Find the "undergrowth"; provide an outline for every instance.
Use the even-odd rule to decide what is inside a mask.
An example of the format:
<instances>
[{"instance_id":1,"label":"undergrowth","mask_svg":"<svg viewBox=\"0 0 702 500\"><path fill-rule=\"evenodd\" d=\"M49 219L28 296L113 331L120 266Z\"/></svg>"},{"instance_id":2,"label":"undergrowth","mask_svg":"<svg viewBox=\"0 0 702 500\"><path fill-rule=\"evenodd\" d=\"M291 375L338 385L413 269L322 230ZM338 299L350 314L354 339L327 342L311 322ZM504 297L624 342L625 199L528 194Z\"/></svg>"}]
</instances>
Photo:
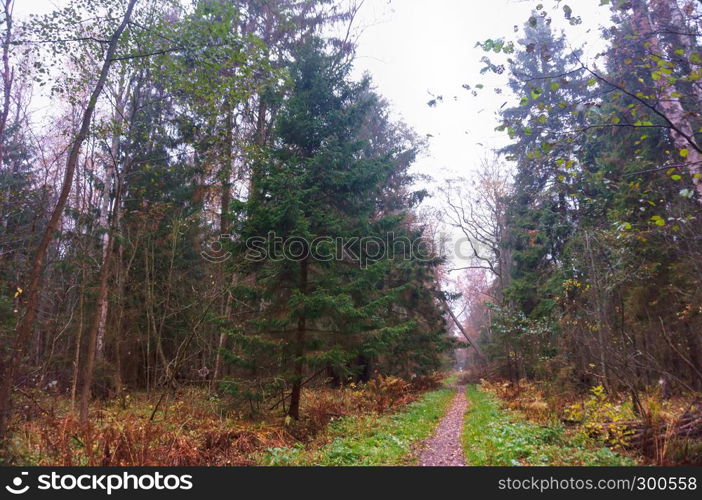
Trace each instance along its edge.
<instances>
[{"instance_id":1,"label":"undergrowth","mask_svg":"<svg viewBox=\"0 0 702 500\"><path fill-rule=\"evenodd\" d=\"M503 408L498 399L494 394L471 385L467 390L469 401L469 409L466 415L462 437L466 462L472 465L506 466L525 465L580 466L610 466L635 464L630 458L619 455L608 448L592 442L581 436L568 434L564 428L557 424L541 425L528 421L517 412Z\"/></svg>"},{"instance_id":2,"label":"undergrowth","mask_svg":"<svg viewBox=\"0 0 702 500\"><path fill-rule=\"evenodd\" d=\"M254 422L221 409L221 401L201 390L189 389L179 392L176 400L163 404L154 421L150 419L153 408L153 399L144 394L137 394L123 400L106 401L102 407L93 409L88 422L81 423L67 401L27 421L19 422L13 436L14 463L24 465L57 466L185 466L208 465L249 465L253 463L249 456L257 450L273 445L295 442L289 432L272 419Z\"/></svg>"},{"instance_id":3,"label":"undergrowth","mask_svg":"<svg viewBox=\"0 0 702 500\"><path fill-rule=\"evenodd\" d=\"M118 397L93 405L88 423L80 423L66 396L26 391L15 421L10 446L10 459L0 458L0 464L58 466L195 466L254 465L268 449L302 449L317 441L331 422L343 419L361 422L368 418L369 424L387 412L394 412L419 398L425 392L440 385L441 375L414 378L409 382L395 377L379 377L366 384L352 384L339 388L321 386L304 389L301 407L302 418L296 421L287 418L280 407L273 411L252 415L235 406L228 399L198 388L184 388L166 398L153 419L151 417L158 394L135 393Z\"/></svg>"},{"instance_id":4,"label":"undergrowth","mask_svg":"<svg viewBox=\"0 0 702 500\"><path fill-rule=\"evenodd\" d=\"M487 381L481 379L480 387L497 396L506 409L513 410L530 421L538 425L564 424L568 435L575 435L587 441L594 441L615 451L632 457L637 462L658 465L682 465L702 463L702 445L693 419L702 412L702 400L693 394L675 395L664 397L660 386L649 387L636 393L611 393L600 385L592 387L586 392L545 380L509 382L502 380ZM687 425L686 431L676 432L682 425Z\"/></svg>"},{"instance_id":5,"label":"undergrowth","mask_svg":"<svg viewBox=\"0 0 702 500\"><path fill-rule=\"evenodd\" d=\"M418 444L430 435L445 412L455 392L451 389L444 387L426 394L397 413L383 415L371 414L350 416L334 421L317 441L307 448L300 445L282 448L271 448L261 458L261 463L265 465L287 466L293 465L354 466L409 465L417 461L414 452Z\"/></svg>"}]
</instances>

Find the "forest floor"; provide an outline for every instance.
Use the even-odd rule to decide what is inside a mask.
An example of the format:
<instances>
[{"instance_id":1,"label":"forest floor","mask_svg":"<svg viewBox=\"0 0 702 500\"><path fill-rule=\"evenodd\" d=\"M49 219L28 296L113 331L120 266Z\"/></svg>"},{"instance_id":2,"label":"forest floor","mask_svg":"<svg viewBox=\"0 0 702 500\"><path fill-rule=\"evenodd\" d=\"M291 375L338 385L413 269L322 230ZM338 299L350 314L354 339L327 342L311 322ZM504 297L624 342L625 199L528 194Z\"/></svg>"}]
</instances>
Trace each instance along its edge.
<instances>
[{"instance_id":1,"label":"forest floor","mask_svg":"<svg viewBox=\"0 0 702 500\"><path fill-rule=\"evenodd\" d=\"M80 422L67 397L56 391L24 390L18 397L8 460L0 456L0 464L63 466L88 465L92 466L295 465L372 465L413 463L414 450L430 436L451 400L455 392L441 384L446 374L404 381L394 377L379 377L365 384L351 384L335 388L322 385L304 389L300 420L290 420L281 406L272 411L265 402L256 408L203 388L184 387L168 395L155 413L154 406L160 394L132 392L93 402L88 423Z\"/></svg>"},{"instance_id":2,"label":"forest floor","mask_svg":"<svg viewBox=\"0 0 702 500\"><path fill-rule=\"evenodd\" d=\"M507 408L492 386L456 386L456 392L450 405L429 439L421 446L417 463L422 466L507 465L554 465L563 466L586 465L632 465L636 462L630 457L622 455L576 431L569 431L558 424L533 422L518 411Z\"/></svg>"},{"instance_id":3,"label":"forest floor","mask_svg":"<svg viewBox=\"0 0 702 500\"><path fill-rule=\"evenodd\" d=\"M425 393L412 403L395 408L393 412L382 414L351 415L335 420L311 442L304 445L300 443L292 447L270 449L261 459L259 463L266 465L286 466L292 465L353 466L416 465L420 451L448 410L456 394L454 388L444 386Z\"/></svg>"},{"instance_id":4,"label":"forest floor","mask_svg":"<svg viewBox=\"0 0 702 500\"><path fill-rule=\"evenodd\" d=\"M389 377L354 386L308 388L304 393L301 421L290 421L282 411L247 417L225 400L206 390L187 388L172 395L152 420L154 395L134 394L93 405L90 422L80 424L65 397L37 392L29 394L14 425L15 465L118 465L147 466L190 465L363 466L394 465L492 466L535 465L575 466L584 465L633 465L644 460L611 440L626 437L626 432L610 433L618 419L630 419L630 409L603 396L594 388L591 397L581 396L578 404L559 393L555 400L535 383L522 382L517 386L501 381L456 386L456 377L439 376L412 383ZM604 415L610 435L594 435L602 429L586 419L587 415L600 419ZM564 415L581 421L564 422Z\"/></svg>"},{"instance_id":5,"label":"forest floor","mask_svg":"<svg viewBox=\"0 0 702 500\"><path fill-rule=\"evenodd\" d=\"M600 440L590 438L582 427L564 428L553 413L540 422L529 415L508 407L508 401L500 398L501 394L496 384L456 386L454 379L449 379L444 387L426 392L416 401L383 415L351 415L334 421L310 443L270 449L261 457L259 464L281 466L300 465L347 466L400 465L443 466L482 465L508 466L523 465L585 466L608 466L636 465L637 458L610 449Z\"/></svg>"},{"instance_id":6,"label":"forest floor","mask_svg":"<svg viewBox=\"0 0 702 500\"><path fill-rule=\"evenodd\" d=\"M466 462L471 465L480 466L504 466L535 465L566 466L605 466L636 465L636 459L616 452L599 440L591 439L583 429L565 429L551 413L547 420L537 421L530 419L522 412L508 408L490 384L483 386L469 385L467 389L468 409L465 416L462 438Z\"/></svg>"}]
</instances>

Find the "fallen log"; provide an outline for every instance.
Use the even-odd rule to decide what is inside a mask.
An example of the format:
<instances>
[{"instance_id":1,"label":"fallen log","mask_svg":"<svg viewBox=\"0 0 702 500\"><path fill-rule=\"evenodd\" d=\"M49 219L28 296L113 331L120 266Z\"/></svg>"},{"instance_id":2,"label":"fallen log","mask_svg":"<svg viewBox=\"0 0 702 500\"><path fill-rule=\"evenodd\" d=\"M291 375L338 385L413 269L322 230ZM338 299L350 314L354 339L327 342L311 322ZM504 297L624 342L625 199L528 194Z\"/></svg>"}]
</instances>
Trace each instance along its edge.
<instances>
[{"instance_id":1,"label":"fallen log","mask_svg":"<svg viewBox=\"0 0 702 500\"><path fill-rule=\"evenodd\" d=\"M702 415L690 415L688 414L674 420L653 422L639 421L608 422L598 424L598 428L605 432L611 429L626 429L629 433L626 438L627 447L632 448L639 448L646 449L654 444L657 440L688 439L702 439Z\"/></svg>"}]
</instances>

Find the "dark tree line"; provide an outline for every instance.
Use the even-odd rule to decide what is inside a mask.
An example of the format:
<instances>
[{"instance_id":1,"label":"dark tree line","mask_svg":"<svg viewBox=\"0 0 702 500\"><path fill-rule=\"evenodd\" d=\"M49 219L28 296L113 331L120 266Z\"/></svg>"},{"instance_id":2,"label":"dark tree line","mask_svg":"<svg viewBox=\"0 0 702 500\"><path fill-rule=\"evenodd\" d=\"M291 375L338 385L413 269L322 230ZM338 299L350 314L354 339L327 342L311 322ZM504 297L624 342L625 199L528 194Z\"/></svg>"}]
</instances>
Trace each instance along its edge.
<instances>
[{"instance_id":1,"label":"dark tree line","mask_svg":"<svg viewBox=\"0 0 702 500\"><path fill-rule=\"evenodd\" d=\"M88 420L91 400L132 390L164 395L178 384L200 384L255 409L279 405L297 419L304 385L318 375L327 380L368 379L376 373L409 376L436 370L449 346L433 254L420 259L409 250L399 258L362 255L364 261L248 259L245 239L274 234L308 243L317 237L382 238L391 233L418 242L426 236L413 210L425 194L414 190L409 168L422 144L405 126L390 121L384 101L375 94L368 79L355 83L349 75L354 49L351 37L357 7L324 0L200 0L191 5L173 0L75 0L59 11L27 20L12 19L11 0L7 0L3 20L3 103L0 126L0 432L4 439L12 431L23 388L40 388L68 396L82 419ZM39 123L30 117L32 88L48 90L52 110ZM333 32L349 33L342 39L328 35Z\"/></svg>"},{"instance_id":2,"label":"dark tree line","mask_svg":"<svg viewBox=\"0 0 702 500\"><path fill-rule=\"evenodd\" d=\"M553 16L540 6L525 24L518 40L489 40L481 45L487 52L486 71L509 74L509 86L519 103L501 110L502 130L509 134L510 143L502 152L502 161L514 166L514 180L501 192L499 210L490 218L501 231L488 256L499 277L481 290L490 296L487 308L475 308L473 317L490 358L513 380L525 377L544 378L582 387L601 385L610 390L634 393L660 384L684 393L702 389L702 318L699 264L702 253L699 183L700 77L699 4L669 0L604 1L601 10L611 18L600 30L607 47L592 61L585 61L580 50L569 46L567 38L554 27ZM572 9L555 13L575 25L582 21Z\"/></svg>"}]
</instances>

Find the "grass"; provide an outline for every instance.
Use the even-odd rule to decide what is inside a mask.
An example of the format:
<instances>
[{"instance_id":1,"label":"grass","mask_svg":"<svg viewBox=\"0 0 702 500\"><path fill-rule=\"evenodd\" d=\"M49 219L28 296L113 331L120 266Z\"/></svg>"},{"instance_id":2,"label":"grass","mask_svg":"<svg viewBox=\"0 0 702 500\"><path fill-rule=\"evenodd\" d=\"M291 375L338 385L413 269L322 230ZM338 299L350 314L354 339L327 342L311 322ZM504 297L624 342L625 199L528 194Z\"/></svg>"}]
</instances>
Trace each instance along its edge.
<instances>
[{"instance_id":1,"label":"grass","mask_svg":"<svg viewBox=\"0 0 702 500\"><path fill-rule=\"evenodd\" d=\"M425 394L421 398L405 407L397 413L381 415L356 415L345 417L331 423L317 446L313 445L306 448L300 445L294 447L269 449L261 460L261 464L283 466L296 465L352 466L411 465L417 460L414 454L417 444L428 438L444 414L454 395L454 390L445 387Z\"/></svg>"},{"instance_id":2,"label":"grass","mask_svg":"<svg viewBox=\"0 0 702 500\"><path fill-rule=\"evenodd\" d=\"M558 425L543 426L527 421L517 413L503 408L496 396L471 384L467 389L467 396L469 400L469 410L466 414L462 436L466 462L471 465L503 466L526 465L581 466L605 466L636 465L630 458L621 456L606 448L581 437L568 435L563 427Z\"/></svg>"}]
</instances>

